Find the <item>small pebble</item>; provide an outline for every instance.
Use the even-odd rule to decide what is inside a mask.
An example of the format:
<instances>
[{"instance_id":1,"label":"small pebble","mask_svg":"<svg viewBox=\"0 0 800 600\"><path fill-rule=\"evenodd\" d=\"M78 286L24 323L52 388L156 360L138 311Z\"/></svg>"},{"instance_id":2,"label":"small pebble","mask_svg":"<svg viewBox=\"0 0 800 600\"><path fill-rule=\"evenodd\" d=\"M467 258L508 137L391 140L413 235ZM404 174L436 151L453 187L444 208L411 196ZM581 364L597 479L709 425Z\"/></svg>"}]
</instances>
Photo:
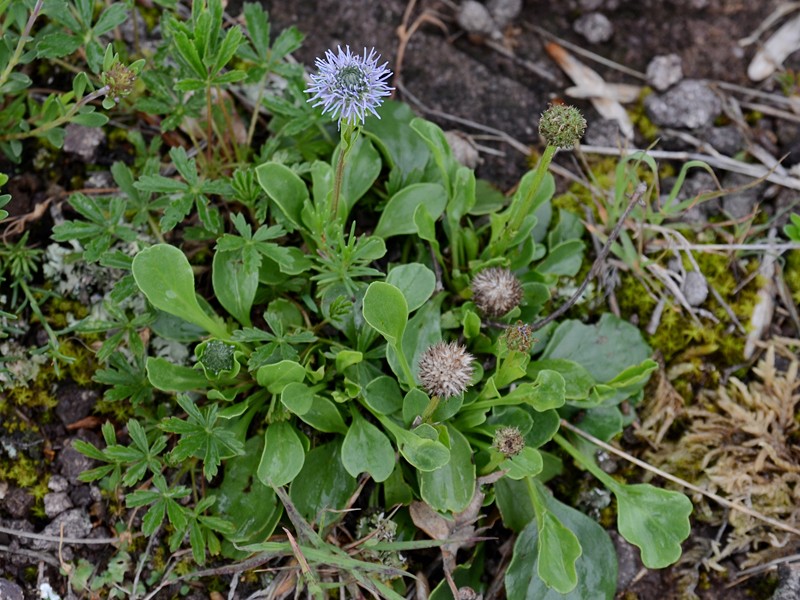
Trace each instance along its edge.
<instances>
[{"instance_id":1,"label":"small pebble","mask_svg":"<svg viewBox=\"0 0 800 600\"><path fill-rule=\"evenodd\" d=\"M90 127L79 125L73 123L68 125L65 130L66 132L63 147L63 151L76 155L88 163L94 162L98 152L99 146L105 141L106 137L102 128Z\"/></svg>"},{"instance_id":2,"label":"small pebble","mask_svg":"<svg viewBox=\"0 0 800 600\"><path fill-rule=\"evenodd\" d=\"M580 16L573 25L573 29L585 38L588 42L593 44L602 43L610 40L614 32L613 25L607 17L601 13L593 12Z\"/></svg>"},{"instance_id":3,"label":"small pebble","mask_svg":"<svg viewBox=\"0 0 800 600\"><path fill-rule=\"evenodd\" d=\"M451 130L444 133L444 134L453 152L454 156L459 163L469 168L473 169L477 167L480 162L480 157L478 151L475 147L474 143L464 134L459 131Z\"/></svg>"},{"instance_id":4,"label":"small pebble","mask_svg":"<svg viewBox=\"0 0 800 600\"><path fill-rule=\"evenodd\" d=\"M683 78L682 63L680 56L676 54L668 54L654 57L647 66L646 75L648 84L659 91L664 91L673 85L677 83Z\"/></svg>"},{"instance_id":5,"label":"small pebble","mask_svg":"<svg viewBox=\"0 0 800 600\"><path fill-rule=\"evenodd\" d=\"M52 492L44 495L43 501L44 503L44 511L48 518L54 518L73 507L73 504L69 496L66 492Z\"/></svg>"},{"instance_id":6,"label":"small pebble","mask_svg":"<svg viewBox=\"0 0 800 600\"><path fill-rule=\"evenodd\" d=\"M487 4L487 8L498 28L502 29L511 24L516 17L520 14L522 7L522 0L489 0Z\"/></svg>"},{"instance_id":7,"label":"small pebble","mask_svg":"<svg viewBox=\"0 0 800 600\"><path fill-rule=\"evenodd\" d=\"M460 6L456 18L458 25L468 33L483 36L489 36L495 38L502 36L486 6L475 0L465 0Z\"/></svg>"},{"instance_id":8,"label":"small pebble","mask_svg":"<svg viewBox=\"0 0 800 600\"><path fill-rule=\"evenodd\" d=\"M69 487L69 483L63 476L59 475L52 475L48 482L48 488L53 492L66 492Z\"/></svg>"},{"instance_id":9,"label":"small pebble","mask_svg":"<svg viewBox=\"0 0 800 600\"><path fill-rule=\"evenodd\" d=\"M63 535L66 538L84 538L93 530L88 512L83 509L71 509L56 516L43 530L41 534L57 538ZM31 544L33 549L38 550L56 550L60 543L43 540L33 540Z\"/></svg>"},{"instance_id":10,"label":"small pebble","mask_svg":"<svg viewBox=\"0 0 800 600\"><path fill-rule=\"evenodd\" d=\"M704 81L697 80L684 80L663 94L652 94L645 98L645 109L650 119L658 126L693 129L710 126L721 112L722 107L719 99Z\"/></svg>"},{"instance_id":11,"label":"small pebble","mask_svg":"<svg viewBox=\"0 0 800 600\"><path fill-rule=\"evenodd\" d=\"M4 579L0 579L0 600L24 600L24 593L22 588L14 582Z\"/></svg>"},{"instance_id":12,"label":"small pebble","mask_svg":"<svg viewBox=\"0 0 800 600\"><path fill-rule=\"evenodd\" d=\"M701 272L694 271L687 272L682 284L682 291L687 301L690 306L701 306L708 296L709 291L707 281Z\"/></svg>"},{"instance_id":13,"label":"small pebble","mask_svg":"<svg viewBox=\"0 0 800 600\"><path fill-rule=\"evenodd\" d=\"M16 519L22 519L26 517L34 505L35 501L33 496L21 488L12 488L6 495L3 501L3 506L10 516Z\"/></svg>"},{"instance_id":14,"label":"small pebble","mask_svg":"<svg viewBox=\"0 0 800 600\"><path fill-rule=\"evenodd\" d=\"M765 187L763 183L743 189L744 187L753 184L753 178L747 176L742 174L732 173L728 173L723 179L722 183L724 188L732 190L721 198L721 205L722 209L726 214L735 219L741 219L746 217L752 213L763 192Z\"/></svg>"}]
</instances>

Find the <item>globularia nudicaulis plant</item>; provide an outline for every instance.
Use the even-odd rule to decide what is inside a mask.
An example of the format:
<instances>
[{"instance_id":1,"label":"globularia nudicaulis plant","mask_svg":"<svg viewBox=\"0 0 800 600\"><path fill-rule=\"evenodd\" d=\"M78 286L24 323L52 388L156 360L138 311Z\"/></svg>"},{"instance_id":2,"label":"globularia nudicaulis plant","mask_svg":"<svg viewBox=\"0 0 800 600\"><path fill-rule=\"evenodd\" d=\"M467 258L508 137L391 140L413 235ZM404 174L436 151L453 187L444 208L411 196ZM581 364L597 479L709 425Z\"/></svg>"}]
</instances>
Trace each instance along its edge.
<instances>
[{"instance_id":1,"label":"globularia nudicaulis plant","mask_svg":"<svg viewBox=\"0 0 800 600\"><path fill-rule=\"evenodd\" d=\"M136 109L159 118L162 131L185 130L195 147L174 146L165 157L139 139L140 156L132 166L116 163L111 171L121 193L106 197L73 194L69 202L78 218L56 225L54 240L71 243L88 268L105 272L102 306L69 331L105 335L95 347L102 367L93 377L128 424L106 422L104 449L80 442L77 448L101 464L81 476L141 513L144 535L166 534L173 552L188 542L194 559L301 556L307 564L296 584L321 598L333 584L359 586L385 598L402 598L412 581L401 557L425 544L414 525L422 506L445 519L475 519L497 507L505 527L518 534L505 579L508 598L536 598L555 591L578 598L613 598L618 576L614 547L603 526L553 497L546 482L584 468L615 495L620 534L640 548L644 565L657 569L676 562L689 531L690 502L682 494L609 476L595 462L593 446L561 428L562 418L603 440L614 438L631 419L655 363L637 328L607 313L594 325L566 319L539 329L561 279L575 277L584 258L583 228L574 214L551 210L554 182L547 168L557 150L577 144L586 123L575 108L554 105L540 117L546 152L507 202L477 185L474 171L457 163L441 129L388 97L390 72L373 49L328 51L308 80L286 57L302 39L292 28L271 41L267 15L259 5L244 4L244 26L224 27L220 0L196 1L187 20L165 10L161 46L141 74L144 85L110 58L99 81L114 102L131 93ZM113 3L97 25L48 12L47 34L36 34L39 57L64 56L75 49L66 39L91 39L86 58L97 73L103 61L93 43L121 20L124 3ZM4 129L0 142L7 155L19 156L18 138L44 136L55 144L57 127L67 120L101 125L81 101L89 80L77 79L74 94L27 118L36 128ZM360 490L364 543L338 548L329 535ZM460 571L475 588L481 585L478 556L459 555ZM4 54L0 83L24 81L7 74L32 54ZM234 86L256 105L251 116L242 116L227 91ZM234 136L228 124L244 121L243 136ZM23 44L29 29L2 42Z\"/></svg>"}]
</instances>

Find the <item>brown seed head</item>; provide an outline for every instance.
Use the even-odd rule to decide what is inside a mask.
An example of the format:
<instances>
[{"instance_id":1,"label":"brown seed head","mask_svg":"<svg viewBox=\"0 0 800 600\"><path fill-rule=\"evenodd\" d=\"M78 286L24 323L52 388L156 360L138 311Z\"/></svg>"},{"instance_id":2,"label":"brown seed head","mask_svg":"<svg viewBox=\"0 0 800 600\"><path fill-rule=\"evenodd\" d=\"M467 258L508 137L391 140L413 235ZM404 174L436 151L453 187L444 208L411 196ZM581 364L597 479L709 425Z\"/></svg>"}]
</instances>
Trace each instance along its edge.
<instances>
[{"instance_id":1,"label":"brown seed head","mask_svg":"<svg viewBox=\"0 0 800 600\"><path fill-rule=\"evenodd\" d=\"M453 342L448 343L440 342L428 348L422 355L419 361L419 376L422 387L430 395L445 399L464 393L470 383L474 370L472 364L473 356L466 351L465 347Z\"/></svg>"},{"instance_id":2,"label":"brown seed head","mask_svg":"<svg viewBox=\"0 0 800 600\"><path fill-rule=\"evenodd\" d=\"M482 271L473 278L471 286L473 293L473 300L480 311L490 317L499 317L504 315L520 304L523 296L523 289L521 283L509 269L494 267Z\"/></svg>"}]
</instances>

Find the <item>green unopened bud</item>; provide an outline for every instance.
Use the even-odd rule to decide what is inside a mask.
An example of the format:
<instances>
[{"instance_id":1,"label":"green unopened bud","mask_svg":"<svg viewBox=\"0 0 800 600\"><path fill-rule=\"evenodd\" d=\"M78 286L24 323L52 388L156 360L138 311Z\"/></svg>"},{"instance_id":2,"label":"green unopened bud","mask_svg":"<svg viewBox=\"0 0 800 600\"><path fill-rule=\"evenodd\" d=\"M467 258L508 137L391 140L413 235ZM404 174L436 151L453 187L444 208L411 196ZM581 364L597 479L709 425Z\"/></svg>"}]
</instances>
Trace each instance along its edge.
<instances>
[{"instance_id":1,"label":"green unopened bud","mask_svg":"<svg viewBox=\"0 0 800 600\"><path fill-rule=\"evenodd\" d=\"M539 124L539 133L546 141L548 145L563 149L570 149L580 140L586 128L586 121L578 109L571 106L559 104L553 104L542 114Z\"/></svg>"},{"instance_id":2,"label":"green unopened bud","mask_svg":"<svg viewBox=\"0 0 800 600\"><path fill-rule=\"evenodd\" d=\"M235 347L218 340L210 340L204 347L200 361L206 369L215 375L223 371L230 371L234 369L234 357Z\"/></svg>"}]
</instances>

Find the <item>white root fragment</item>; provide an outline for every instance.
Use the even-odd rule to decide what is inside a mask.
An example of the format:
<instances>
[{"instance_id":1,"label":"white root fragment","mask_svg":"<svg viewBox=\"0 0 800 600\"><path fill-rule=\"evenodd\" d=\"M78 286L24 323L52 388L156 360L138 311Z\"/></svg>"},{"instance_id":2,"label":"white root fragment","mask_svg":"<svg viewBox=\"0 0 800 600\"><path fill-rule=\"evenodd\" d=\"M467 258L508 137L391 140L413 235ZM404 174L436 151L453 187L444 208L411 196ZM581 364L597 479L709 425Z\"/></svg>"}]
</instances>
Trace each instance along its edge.
<instances>
[{"instance_id":1,"label":"white root fragment","mask_svg":"<svg viewBox=\"0 0 800 600\"><path fill-rule=\"evenodd\" d=\"M603 118L616 121L619 125L621 131L627 139L632 139L634 131L633 125L624 107L615 98L617 93L599 74L576 59L561 46L553 42L548 42L545 47L548 54L571 79L582 93L587 95L595 108Z\"/></svg>"},{"instance_id":2,"label":"white root fragment","mask_svg":"<svg viewBox=\"0 0 800 600\"><path fill-rule=\"evenodd\" d=\"M783 63L788 56L800 48L800 15L797 15L782 26L768 39L760 50L756 53L748 67L747 75L752 81L761 81L772 75Z\"/></svg>"}]
</instances>

